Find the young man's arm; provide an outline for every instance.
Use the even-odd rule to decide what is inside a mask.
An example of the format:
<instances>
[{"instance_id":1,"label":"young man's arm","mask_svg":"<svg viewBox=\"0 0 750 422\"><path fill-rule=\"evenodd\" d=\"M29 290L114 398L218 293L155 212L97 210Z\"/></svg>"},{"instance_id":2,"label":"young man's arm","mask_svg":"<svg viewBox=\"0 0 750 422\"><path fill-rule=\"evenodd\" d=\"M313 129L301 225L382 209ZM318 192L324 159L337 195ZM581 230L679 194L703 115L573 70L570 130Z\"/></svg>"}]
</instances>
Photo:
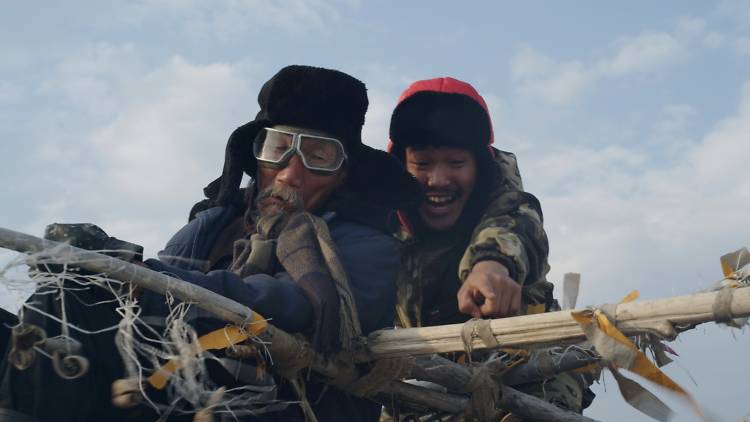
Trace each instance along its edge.
<instances>
[{"instance_id":1,"label":"young man's arm","mask_svg":"<svg viewBox=\"0 0 750 422\"><path fill-rule=\"evenodd\" d=\"M499 185L481 220L474 231L471 242L462 259L459 268L459 276L463 284L459 292L459 307L462 312L477 317L483 316L502 317L516 314L521 307L521 286L530 284L544 278L549 268L547 262L549 247L543 224L541 207L538 200L532 195L517 189L522 187L514 156L500 151L497 158L500 175Z\"/></svg>"}]
</instances>

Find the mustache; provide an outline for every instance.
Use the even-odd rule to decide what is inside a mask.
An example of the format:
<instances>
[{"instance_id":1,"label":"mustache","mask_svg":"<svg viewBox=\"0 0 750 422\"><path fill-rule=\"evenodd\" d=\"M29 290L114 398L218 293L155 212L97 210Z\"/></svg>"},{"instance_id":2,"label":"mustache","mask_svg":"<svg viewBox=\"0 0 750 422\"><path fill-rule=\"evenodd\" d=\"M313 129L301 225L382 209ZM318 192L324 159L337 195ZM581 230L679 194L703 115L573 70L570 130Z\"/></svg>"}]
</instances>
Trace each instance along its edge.
<instances>
[{"instance_id":1,"label":"mustache","mask_svg":"<svg viewBox=\"0 0 750 422\"><path fill-rule=\"evenodd\" d=\"M283 202L285 211L290 212L302 211L304 208L304 202L301 194L293 189L283 185L274 185L260 191L255 199L255 208L259 210L259 204L264 198L275 197Z\"/></svg>"}]
</instances>

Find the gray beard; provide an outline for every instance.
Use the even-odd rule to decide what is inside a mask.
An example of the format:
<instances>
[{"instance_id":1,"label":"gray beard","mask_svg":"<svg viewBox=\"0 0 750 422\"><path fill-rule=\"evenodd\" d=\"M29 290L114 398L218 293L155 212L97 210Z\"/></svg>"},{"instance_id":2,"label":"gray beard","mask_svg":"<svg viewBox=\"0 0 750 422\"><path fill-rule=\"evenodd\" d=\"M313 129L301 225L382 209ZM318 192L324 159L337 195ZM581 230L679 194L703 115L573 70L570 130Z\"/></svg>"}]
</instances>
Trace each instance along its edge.
<instances>
[{"instance_id":1,"label":"gray beard","mask_svg":"<svg viewBox=\"0 0 750 422\"><path fill-rule=\"evenodd\" d=\"M283 212L289 214L305 210L304 203L301 195L293 189L274 185L267 188L255 194L257 185L253 179L250 179L247 186L245 202L248 204L244 217L245 225L249 228L253 228L256 220L261 217L261 213L259 203L262 199L274 196L282 200L284 204L284 208Z\"/></svg>"}]
</instances>

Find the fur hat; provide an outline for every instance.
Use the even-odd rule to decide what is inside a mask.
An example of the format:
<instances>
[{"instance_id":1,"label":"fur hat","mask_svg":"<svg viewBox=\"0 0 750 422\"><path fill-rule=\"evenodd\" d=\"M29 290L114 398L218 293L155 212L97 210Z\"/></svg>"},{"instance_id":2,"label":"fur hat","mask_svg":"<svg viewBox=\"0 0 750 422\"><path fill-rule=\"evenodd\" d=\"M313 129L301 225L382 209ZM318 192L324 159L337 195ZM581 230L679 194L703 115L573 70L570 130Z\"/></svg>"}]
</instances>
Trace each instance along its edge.
<instances>
[{"instance_id":1,"label":"fur hat","mask_svg":"<svg viewBox=\"0 0 750 422\"><path fill-rule=\"evenodd\" d=\"M452 147L468 149L479 153L478 160L484 157L495 158L491 146L494 140L492 127L486 104L483 99L470 84L451 78L446 77L414 82L405 90L392 114L389 132L390 138L389 150L401 159L407 146L425 146Z\"/></svg>"},{"instance_id":2,"label":"fur hat","mask_svg":"<svg viewBox=\"0 0 750 422\"><path fill-rule=\"evenodd\" d=\"M259 131L265 127L281 124L304 127L329 133L338 138L343 144L348 156L348 176L346 189L366 197L368 201L393 210L419 201L421 191L417 182L393 157L382 151L376 150L362 143L361 132L368 106L366 87L361 81L340 71L309 66L293 65L282 69L264 84L258 96L259 112L254 120L236 129L228 139L222 176L207 186L203 191L209 199L198 204L191 212L191 219L198 210L217 205L240 204L242 200L239 190L243 172L255 178L258 165L252 151L252 145Z\"/></svg>"}]
</instances>

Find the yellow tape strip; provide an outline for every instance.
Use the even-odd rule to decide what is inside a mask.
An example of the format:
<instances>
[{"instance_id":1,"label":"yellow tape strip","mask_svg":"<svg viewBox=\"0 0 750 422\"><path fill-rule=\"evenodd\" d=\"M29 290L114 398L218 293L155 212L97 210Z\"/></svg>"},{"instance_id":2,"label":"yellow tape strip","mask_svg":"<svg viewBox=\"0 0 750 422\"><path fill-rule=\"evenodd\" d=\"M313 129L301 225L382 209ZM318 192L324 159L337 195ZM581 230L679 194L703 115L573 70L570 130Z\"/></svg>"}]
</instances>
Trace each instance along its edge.
<instances>
[{"instance_id":1,"label":"yellow tape strip","mask_svg":"<svg viewBox=\"0 0 750 422\"><path fill-rule=\"evenodd\" d=\"M598 310L593 311L587 310L580 312L570 314L583 328L585 328L596 322L597 327L609 337L622 344L632 351L634 355L634 361L630 368L623 368L635 373L647 379L684 397L691 405L696 413L705 421L705 416L693 397L685 390L664 373L641 352L632 342L613 325L604 313ZM637 296L637 292L632 292L622 301L629 301L634 300Z\"/></svg>"},{"instance_id":2,"label":"yellow tape strip","mask_svg":"<svg viewBox=\"0 0 750 422\"><path fill-rule=\"evenodd\" d=\"M626 346L636 354L631 368L625 368L647 379L682 395L689 396L687 392L672 380L655 365L626 337L615 327L603 313L599 311L595 311L596 321L599 327L605 334Z\"/></svg>"},{"instance_id":3,"label":"yellow tape strip","mask_svg":"<svg viewBox=\"0 0 750 422\"><path fill-rule=\"evenodd\" d=\"M263 332L267 329L268 325L267 321L260 315L254 312L252 315L251 321L242 328L235 326L229 326L210 332L198 338L198 353L208 350L217 350L226 348L246 340L251 335L257 335ZM161 390L166 386L168 379L180 366L179 359L171 359L148 378L147 381L155 388Z\"/></svg>"},{"instance_id":4,"label":"yellow tape strip","mask_svg":"<svg viewBox=\"0 0 750 422\"><path fill-rule=\"evenodd\" d=\"M633 290L635 291L632 291L621 300L620 303L626 303L631 302L635 300L639 297L639 291L637 290Z\"/></svg>"},{"instance_id":5,"label":"yellow tape strip","mask_svg":"<svg viewBox=\"0 0 750 422\"><path fill-rule=\"evenodd\" d=\"M730 263L726 261L722 260L721 263L722 270L724 277L729 277L734 271L734 270Z\"/></svg>"},{"instance_id":6,"label":"yellow tape strip","mask_svg":"<svg viewBox=\"0 0 750 422\"><path fill-rule=\"evenodd\" d=\"M527 307L526 314L528 315L544 313L546 309L546 308L545 304L529 304Z\"/></svg>"}]
</instances>

